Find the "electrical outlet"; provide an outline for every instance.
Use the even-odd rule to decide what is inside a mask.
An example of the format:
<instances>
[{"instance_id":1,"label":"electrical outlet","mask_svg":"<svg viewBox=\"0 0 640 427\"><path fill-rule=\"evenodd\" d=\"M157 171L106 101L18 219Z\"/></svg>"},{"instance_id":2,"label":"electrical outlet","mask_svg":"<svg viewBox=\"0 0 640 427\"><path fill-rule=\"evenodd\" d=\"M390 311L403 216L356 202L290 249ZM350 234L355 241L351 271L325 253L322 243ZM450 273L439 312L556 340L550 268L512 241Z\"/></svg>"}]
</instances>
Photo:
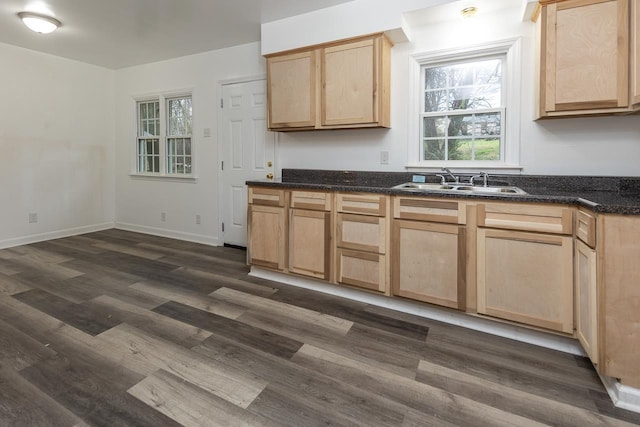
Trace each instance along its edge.
<instances>
[{"instance_id":1,"label":"electrical outlet","mask_svg":"<svg viewBox=\"0 0 640 427\"><path fill-rule=\"evenodd\" d=\"M211 128L204 128L203 132L203 136L209 138L207 137L211 137Z\"/></svg>"},{"instance_id":2,"label":"electrical outlet","mask_svg":"<svg viewBox=\"0 0 640 427\"><path fill-rule=\"evenodd\" d=\"M28 218L28 222L31 223L37 223L38 221L38 214L36 213L29 213Z\"/></svg>"},{"instance_id":3,"label":"electrical outlet","mask_svg":"<svg viewBox=\"0 0 640 427\"><path fill-rule=\"evenodd\" d=\"M165 222L166 220L166 214L165 212L161 212L160 214L160 218L162 222Z\"/></svg>"},{"instance_id":4,"label":"electrical outlet","mask_svg":"<svg viewBox=\"0 0 640 427\"><path fill-rule=\"evenodd\" d=\"M201 223L201 216L198 214L196 214L195 219L195 223L198 225L202 224Z\"/></svg>"},{"instance_id":5,"label":"electrical outlet","mask_svg":"<svg viewBox=\"0 0 640 427\"><path fill-rule=\"evenodd\" d=\"M389 151L381 151L380 154L380 164L384 164L383 165L389 164Z\"/></svg>"}]
</instances>

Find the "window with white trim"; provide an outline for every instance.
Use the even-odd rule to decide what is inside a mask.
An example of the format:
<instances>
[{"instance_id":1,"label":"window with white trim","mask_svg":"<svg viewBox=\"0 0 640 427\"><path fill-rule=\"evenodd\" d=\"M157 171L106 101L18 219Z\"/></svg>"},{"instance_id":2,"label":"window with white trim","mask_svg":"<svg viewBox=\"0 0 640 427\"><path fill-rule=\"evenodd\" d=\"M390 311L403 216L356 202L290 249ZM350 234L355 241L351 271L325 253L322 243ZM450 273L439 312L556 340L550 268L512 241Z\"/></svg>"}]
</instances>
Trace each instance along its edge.
<instances>
[{"instance_id":1,"label":"window with white trim","mask_svg":"<svg viewBox=\"0 0 640 427\"><path fill-rule=\"evenodd\" d=\"M438 161L459 160L472 161L479 160L500 161L503 144L504 103L502 97L502 73L503 57L475 59L437 65L426 65L422 67L424 94L421 131L423 144L421 152L421 161Z\"/></svg>"},{"instance_id":2,"label":"window with white trim","mask_svg":"<svg viewBox=\"0 0 640 427\"><path fill-rule=\"evenodd\" d=\"M138 100L136 104L137 120L136 173L145 175L190 176L193 171L192 138L193 118L192 98L190 94L170 97L160 96L153 99Z\"/></svg>"},{"instance_id":3,"label":"window with white trim","mask_svg":"<svg viewBox=\"0 0 640 427\"><path fill-rule=\"evenodd\" d=\"M409 168L416 167L434 168L444 166L466 168L517 168L519 161L519 101L520 43L519 38L478 46L414 55L416 63L412 89L419 96L414 101L417 108L414 124L416 129L409 147Z\"/></svg>"}]
</instances>

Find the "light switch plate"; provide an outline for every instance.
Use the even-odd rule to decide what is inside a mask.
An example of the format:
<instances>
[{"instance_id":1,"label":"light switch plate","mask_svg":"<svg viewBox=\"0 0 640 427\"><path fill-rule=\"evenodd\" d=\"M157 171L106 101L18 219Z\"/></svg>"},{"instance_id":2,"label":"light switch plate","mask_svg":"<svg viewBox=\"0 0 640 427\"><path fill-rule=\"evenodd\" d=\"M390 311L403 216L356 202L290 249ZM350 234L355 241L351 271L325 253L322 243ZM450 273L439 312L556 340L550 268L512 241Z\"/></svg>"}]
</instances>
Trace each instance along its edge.
<instances>
[{"instance_id":1,"label":"light switch plate","mask_svg":"<svg viewBox=\"0 0 640 427\"><path fill-rule=\"evenodd\" d=\"M384 164L383 165L389 164L389 151L381 151L380 154L380 164Z\"/></svg>"}]
</instances>

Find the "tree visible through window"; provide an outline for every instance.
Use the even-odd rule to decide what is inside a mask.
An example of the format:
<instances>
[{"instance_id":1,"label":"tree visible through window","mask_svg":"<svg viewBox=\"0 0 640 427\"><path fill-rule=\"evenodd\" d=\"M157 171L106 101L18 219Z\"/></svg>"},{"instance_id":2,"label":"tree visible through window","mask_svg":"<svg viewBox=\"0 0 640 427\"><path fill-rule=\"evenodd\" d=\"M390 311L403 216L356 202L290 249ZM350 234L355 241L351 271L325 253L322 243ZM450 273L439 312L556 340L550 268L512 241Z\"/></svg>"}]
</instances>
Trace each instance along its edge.
<instances>
[{"instance_id":1,"label":"tree visible through window","mask_svg":"<svg viewBox=\"0 0 640 427\"><path fill-rule=\"evenodd\" d=\"M504 109L502 77L503 57L498 58L478 59L433 66L423 65L424 99L422 115L422 141L421 160L426 161L440 160L487 161L501 161L503 150Z\"/></svg>"}]
</instances>

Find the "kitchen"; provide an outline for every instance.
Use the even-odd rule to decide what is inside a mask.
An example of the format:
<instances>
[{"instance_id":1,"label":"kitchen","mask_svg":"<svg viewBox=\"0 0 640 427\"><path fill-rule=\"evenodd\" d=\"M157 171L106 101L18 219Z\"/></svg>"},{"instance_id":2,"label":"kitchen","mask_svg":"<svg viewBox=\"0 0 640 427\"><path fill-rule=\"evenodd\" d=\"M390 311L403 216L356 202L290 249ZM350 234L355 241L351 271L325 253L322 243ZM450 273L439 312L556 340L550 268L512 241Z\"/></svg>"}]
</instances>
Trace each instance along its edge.
<instances>
[{"instance_id":1,"label":"kitchen","mask_svg":"<svg viewBox=\"0 0 640 427\"><path fill-rule=\"evenodd\" d=\"M516 118L519 128L516 161L501 170L487 170L491 173L518 172L528 175L637 176L640 133L638 116L597 117L536 121L536 28L523 11L526 2L502 2L493 10L480 4L475 21L459 19L460 2L374 2L356 1L262 25L262 41L175 59L113 71L65 61L2 45L3 55L28 66L8 71L7 81L15 82L2 88L8 99L21 99L36 106L34 113L48 119L57 135L49 140L44 128L25 132L27 120L17 117L5 132L10 136L41 141L36 152L47 166L36 171L29 166L33 153L22 145L9 160L5 178L19 176L19 185L3 194L11 221L5 222L0 235L3 245L29 243L29 236L56 237L59 230L88 231L113 223L120 228L211 244L223 243L219 205L221 193L218 170L207 166L220 162L216 115L221 82L265 73L264 54L372 33L407 28L411 42L396 42L391 51L391 129L335 130L278 134L274 172L278 178L281 169L319 169L398 172L417 160L411 149L414 116L411 99L416 84L411 81L411 60L421 54L518 38L521 65L516 76ZM197 183L160 182L131 176L131 134L135 134L131 97L137 95L192 87L196 110L194 121L199 166ZM70 125L58 128L52 114L58 101L72 112L84 108L76 105L91 105L101 99L95 115L82 111L76 138L97 143L72 146L63 141ZM46 222L35 225L23 224L23 212L37 209ZM103 121L114 124L96 136L92 129ZM56 160L65 165L66 175L58 175ZM54 76L43 76L38 69L56 69ZM52 147L59 149L60 159L50 158ZM381 164L381 152L389 153L387 164ZM193 214L201 214L202 224L194 224ZM50 80L51 85L33 86L34 82ZM426 6L436 6L429 10L405 13ZM75 219L65 215L73 204ZM207 128L214 130L210 137L202 136ZM162 221L158 212L166 212L166 221ZM453 11L456 17L443 17ZM32 88L25 92L20 87Z\"/></svg>"}]
</instances>

